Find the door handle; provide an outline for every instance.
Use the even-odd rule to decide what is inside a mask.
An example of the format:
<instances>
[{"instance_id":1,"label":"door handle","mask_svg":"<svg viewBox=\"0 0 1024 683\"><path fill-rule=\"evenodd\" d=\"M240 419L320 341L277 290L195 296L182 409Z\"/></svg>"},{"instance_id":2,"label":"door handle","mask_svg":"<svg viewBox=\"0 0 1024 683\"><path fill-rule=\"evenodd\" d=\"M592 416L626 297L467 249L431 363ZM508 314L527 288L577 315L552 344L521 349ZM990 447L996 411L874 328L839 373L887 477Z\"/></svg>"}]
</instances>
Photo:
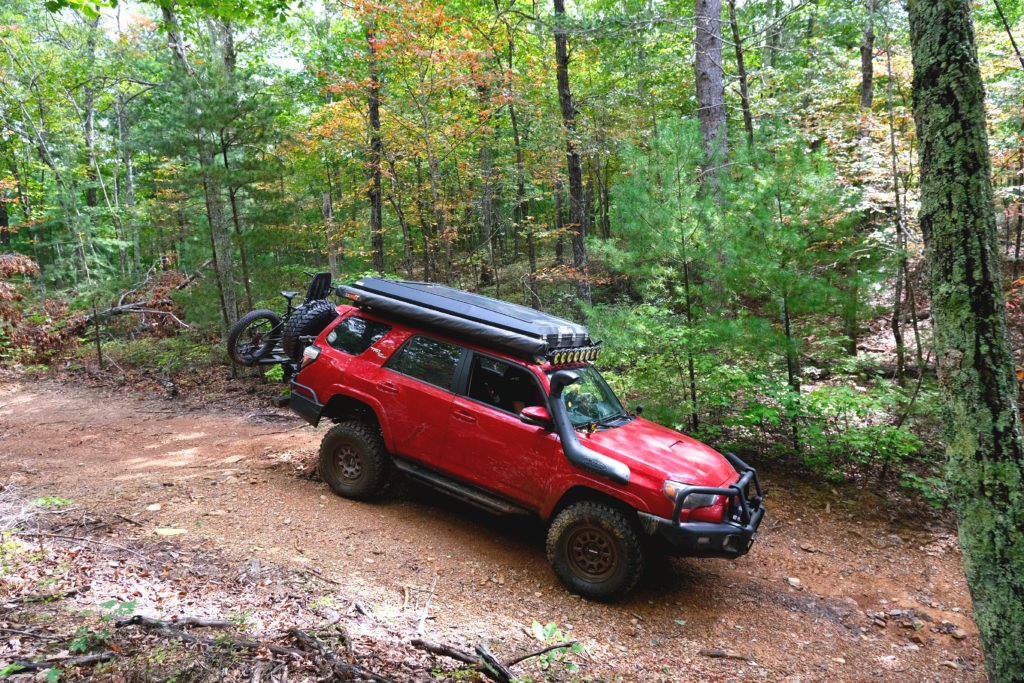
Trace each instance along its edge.
<instances>
[{"instance_id":1,"label":"door handle","mask_svg":"<svg viewBox=\"0 0 1024 683\"><path fill-rule=\"evenodd\" d=\"M378 384L379 389L384 392L392 394L398 394L398 387L393 383L389 381L385 381Z\"/></svg>"},{"instance_id":2,"label":"door handle","mask_svg":"<svg viewBox=\"0 0 1024 683\"><path fill-rule=\"evenodd\" d=\"M460 410L453 410L453 418L463 422L472 423L476 423L476 417L470 413Z\"/></svg>"}]
</instances>

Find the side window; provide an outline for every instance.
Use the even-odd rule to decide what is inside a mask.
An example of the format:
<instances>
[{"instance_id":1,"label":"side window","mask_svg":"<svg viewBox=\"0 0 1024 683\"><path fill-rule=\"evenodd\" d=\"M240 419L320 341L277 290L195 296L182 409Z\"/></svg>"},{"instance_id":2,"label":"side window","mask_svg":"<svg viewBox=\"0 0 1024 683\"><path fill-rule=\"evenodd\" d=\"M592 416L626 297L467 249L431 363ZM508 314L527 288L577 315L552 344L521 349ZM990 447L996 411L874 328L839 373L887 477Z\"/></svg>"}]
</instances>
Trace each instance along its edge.
<instances>
[{"instance_id":1,"label":"side window","mask_svg":"<svg viewBox=\"0 0 1024 683\"><path fill-rule=\"evenodd\" d=\"M473 399L505 411L518 414L524 407L535 405L545 405L538 383L531 373L519 366L500 360L476 354L472 362L467 396Z\"/></svg>"},{"instance_id":2,"label":"side window","mask_svg":"<svg viewBox=\"0 0 1024 683\"><path fill-rule=\"evenodd\" d=\"M351 316L338 324L326 337L327 342L333 347L351 355L358 355L364 352L390 330L390 326L355 316Z\"/></svg>"},{"instance_id":3,"label":"side window","mask_svg":"<svg viewBox=\"0 0 1024 683\"><path fill-rule=\"evenodd\" d=\"M462 350L459 346L421 336L415 336L406 342L392 357L385 366L390 369L445 389L451 389Z\"/></svg>"}]
</instances>

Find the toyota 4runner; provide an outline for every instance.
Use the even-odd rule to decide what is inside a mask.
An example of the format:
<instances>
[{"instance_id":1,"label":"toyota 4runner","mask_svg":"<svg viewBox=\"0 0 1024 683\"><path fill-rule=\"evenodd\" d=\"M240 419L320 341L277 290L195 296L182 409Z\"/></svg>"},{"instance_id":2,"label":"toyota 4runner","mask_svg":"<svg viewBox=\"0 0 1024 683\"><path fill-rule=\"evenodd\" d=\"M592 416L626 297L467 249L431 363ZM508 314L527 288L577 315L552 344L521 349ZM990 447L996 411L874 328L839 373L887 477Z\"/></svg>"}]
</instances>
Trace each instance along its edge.
<instances>
[{"instance_id":1,"label":"toyota 4runner","mask_svg":"<svg viewBox=\"0 0 1024 683\"><path fill-rule=\"evenodd\" d=\"M290 407L314 426L325 419L335 423L323 438L319 456L320 475L338 495L359 500L377 496L395 470L493 513L534 515L548 523L546 554L557 576L570 591L595 599L612 599L633 588L644 569L646 551L656 547L681 556L738 558L749 550L765 510L756 471L737 458L628 412L592 363L601 350L583 326L521 306L435 284L366 278L337 290L349 303L338 307L338 316L305 348L299 371L291 381Z\"/></svg>"}]
</instances>

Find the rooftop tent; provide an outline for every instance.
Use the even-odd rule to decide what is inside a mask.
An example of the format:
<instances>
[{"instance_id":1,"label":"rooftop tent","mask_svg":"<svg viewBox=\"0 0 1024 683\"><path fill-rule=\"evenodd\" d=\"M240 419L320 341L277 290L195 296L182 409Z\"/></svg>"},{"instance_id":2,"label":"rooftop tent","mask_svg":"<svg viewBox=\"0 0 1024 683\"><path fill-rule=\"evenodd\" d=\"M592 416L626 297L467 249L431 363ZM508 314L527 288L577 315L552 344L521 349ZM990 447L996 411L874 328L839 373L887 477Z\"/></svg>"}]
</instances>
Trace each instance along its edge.
<instances>
[{"instance_id":1,"label":"rooftop tent","mask_svg":"<svg viewBox=\"0 0 1024 683\"><path fill-rule=\"evenodd\" d=\"M363 278L350 285L338 287L339 294L361 308L404 319L449 335L461 337L530 359L546 356L556 350L589 347L594 345L586 328L582 325L523 306L433 283Z\"/></svg>"}]
</instances>

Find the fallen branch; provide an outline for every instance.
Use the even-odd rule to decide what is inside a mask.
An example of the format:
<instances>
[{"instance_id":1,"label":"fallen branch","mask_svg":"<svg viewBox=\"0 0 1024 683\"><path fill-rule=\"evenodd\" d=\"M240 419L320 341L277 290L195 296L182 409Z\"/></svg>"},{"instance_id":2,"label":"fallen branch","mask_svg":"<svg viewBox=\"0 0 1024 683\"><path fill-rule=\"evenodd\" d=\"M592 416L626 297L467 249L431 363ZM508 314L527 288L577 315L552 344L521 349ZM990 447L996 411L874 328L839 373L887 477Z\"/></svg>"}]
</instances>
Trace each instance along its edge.
<instances>
[{"instance_id":1,"label":"fallen branch","mask_svg":"<svg viewBox=\"0 0 1024 683\"><path fill-rule=\"evenodd\" d=\"M528 659L534 658L555 650L570 648L580 643L579 641L573 640L558 644L549 646L540 650L522 656L508 662L507 666L511 667Z\"/></svg>"},{"instance_id":2,"label":"fallen branch","mask_svg":"<svg viewBox=\"0 0 1024 683\"><path fill-rule=\"evenodd\" d=\"M335 652L315 636L297 628L291 628L286 632L294 638L303 649L316 654L323 658L332 672L344 680L368 678L376 683L392 683L391 680L365 670L356 665L340 660ZM349 644L347 634L342 633L346 648Z\"/></svg>"},{"instance_id":3,"label":"fallen branch","mask_svg":"<svg viewBox=\"0 0 1024 683\"><path fill-rule=\"evenodd\" d=\"M470 654L453 647L419 638L416 638L410 642L415 647L437 655L444 656L469 665L479 666L480 662L477 658Z\"/></svg>"},{"instance_id":4,"label":"fallen branch","mask_svg":"<svg viewBox=\"0 0 1024 683\"><path fill-rule=\"evenodd\" d=\"M126 547L83 537L69 536L55 534L43 532L23 531L13 531L9 534L37 537L41 537L86 543L91 543L97 545L114 548L134 555L145 560L147 556L143 554Z\"/></svg>"},{"instance_id":5,"label":"fallen branch","mask_svg":"<svg viewBox=\"0 0 1024 683\"><path fill-rule=\"evenodd\" d=\"M233 626L233 622L225 620L208 619L197 617L181 617L164 622L170 625L185 626L192 626L216 628L225 628Z\"/></svg>"},{"instance_id":6,"label":"fallen branch","mask_svg":"<svg viewBox=\"0 0 1024 683\"><path fill-rule=\"evenodd\" d=\"M7 633L24 636L40 640L51 641L65 640L63 636L48 635L35 632L9 628L4 627L0 627L0 633Z\"/></svg>"},{"instance_id":7,"label":"fallen branch","mask_svg":"<svg viewBox=\"0 0 1024 683\"><path fill-rule=\"evenodd\" d=\"M146 302L135 302L137 303L124 304L116 306L84 316L84 320L86 324L91 324L97 320L102 320L112 316L131 313L164 315L168 317L185 329L192 329L191 326L185 323L172 312L149 307Z\"/></svg>"},{"instance_id":8,"label":"fallen branch","mask_svg":"<svg viewBox=\"0 0 1024 683\"><path fill-rule=\"evenodd\" d=\"M475 649L475 655L466 652L454 647L420 638L411 641L411 645L436 655L447 657L471 666L477 672L498 683L511 683L517 679L510 671L511 667L528 659L539 656L551 651L575 646L579 641L569 641L547 647L543 649L517 658L504 664L483 644L477 645Z\"/></svg>"},{"instance_id":9,"label":"fallen branch","mask_svg":"<svg viewBox=\"0 0 1024 683\"><path fill-rule=\"evenodd\" d=\"M710 648L708 649L703 649L698 652L699 655L712 658L731 659L744 661L750 663L754 662L754 658L731 650L716 648Z\"/></svg>"},{"instance_id":10,"label":"fallen branch","mask_svg":"<svg viewBox=\"0 0 1024 683\"><path fill-rule=\"evenodd\" d=\"M232 640L221 638L205 638L192 635L175 627L176 623L182 620L166 621L151 618L140 615L134 615L128 619L116 621L114 626L119 627L136 625L155 630L166 636L175 638L183 642L211 647L221 647L225 646L235 649L255 650L264 649L275 654L289 656L302 657L305 653L301 649L248 640Z\"/></svg>"},{"instance_id":11,"label":"fallen branch","mask_svg":"<svg viewBox=\"0 0 1024 683\"><path fill-rule=\"evenodd\" d=\"M437 575L435 575L428 597L423 609L417 626L416 633L417 636L421 636L425 628L425 622L427 617L430 604L434 596L437 582Z\"/></svg>"},{"instance_id":12,"label":"fallen branch","mask_svg":"<svg viewBox=\"0 0 1024 683\"><path fill-rule=\"evenodd\" d=\"M37 671L59 667L64 668L77 666L90 665L108 661L116 657L116 653L112 651L106 651L106 652L69 658L54 658L37 661L25 660L13 660L12 665L19 667L19 671Z\"/></svg>"},{"instance_id":13,"label":"fallen branch","mask_svg":"<svg viewBox=\"0 0 1024 683\"><path fill-rule=\"evenodd\" d=\"M140 527L144 526L143 524L135 520L129 518L121 514L115 513L115 516L126 522L133 524Z\"/></svg>"},{"instance_id":14,"label":"fallen branch","mask_svg":"<svg viewBox=\"0 0 1024 683\"><path fill-rule=\"evenodd\" d=\"M89 591L92 586L87 584L82 586L77 587L64 591L58 591L42 594L32 594L19 596L11 598L8 603L50 602L67 598Z\"/></svg>"},{"instance_id":15,"label":"fallen branch","mask_svg":"<svg viewBox=\"0 0 1024 683\"><path fill-rule=\"evenodd\" d=\"M475 650L486 670L486 674L499 683L512 683L514 678L511 672L490 651L485 644L480 644L476 646Z\"/></svg>"}]
</instances>

